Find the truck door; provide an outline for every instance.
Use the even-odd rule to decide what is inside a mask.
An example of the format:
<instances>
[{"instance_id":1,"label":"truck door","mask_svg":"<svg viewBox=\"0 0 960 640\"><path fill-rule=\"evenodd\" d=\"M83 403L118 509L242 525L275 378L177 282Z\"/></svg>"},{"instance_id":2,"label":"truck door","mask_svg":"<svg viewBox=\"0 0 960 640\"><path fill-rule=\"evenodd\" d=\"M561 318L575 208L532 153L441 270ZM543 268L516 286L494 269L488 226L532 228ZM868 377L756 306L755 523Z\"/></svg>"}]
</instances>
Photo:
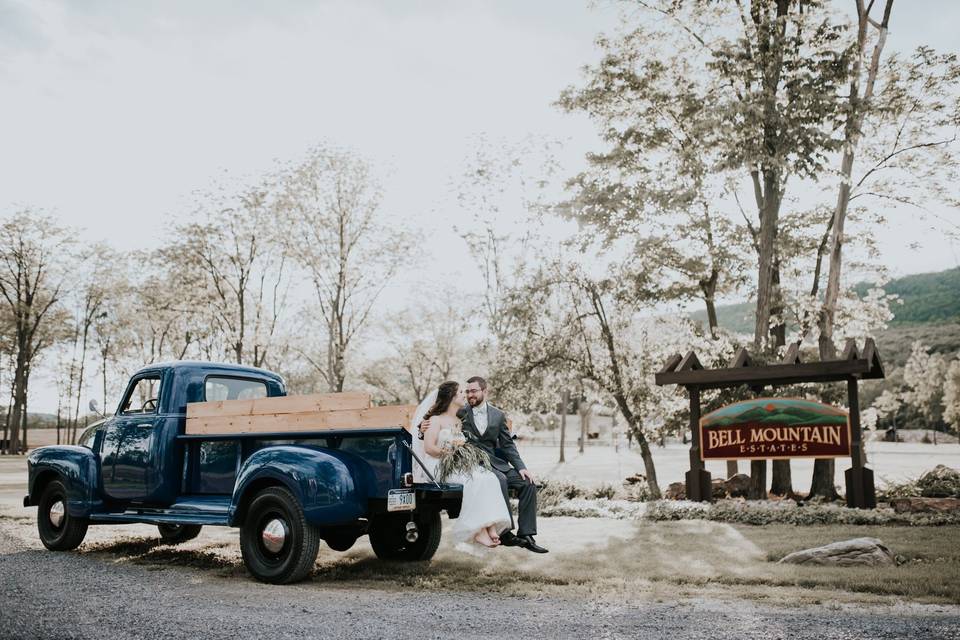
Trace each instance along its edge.
<instances>
[{"instance_id":1,"label":"truck door","mask_svg":"<svg viewBox=\"0 0 960 640\"><path fill-rule=\"evenodd\" d=\"M144 500L154 488L150 484L153 477L153 458L165 419L159 414L162 376L160 372L144 372L131 379L116 416L108 422L102 450L103 491L111 498L134 502Z\"/></svg>"}]
</instances>

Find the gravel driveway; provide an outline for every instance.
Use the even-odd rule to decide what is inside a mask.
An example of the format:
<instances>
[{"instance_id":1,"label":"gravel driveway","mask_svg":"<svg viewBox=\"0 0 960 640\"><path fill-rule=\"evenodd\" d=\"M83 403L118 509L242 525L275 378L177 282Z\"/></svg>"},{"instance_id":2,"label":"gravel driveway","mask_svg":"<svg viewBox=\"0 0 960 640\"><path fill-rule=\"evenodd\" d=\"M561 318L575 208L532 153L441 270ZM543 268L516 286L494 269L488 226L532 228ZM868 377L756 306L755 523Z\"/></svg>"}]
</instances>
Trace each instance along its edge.
<instances>
[{"instance_id":1,"label":"gravel driveway","mask_svg":"<svg viewBox=\"0 0 960 640\"><path fill-rule=\"evenodd\" d=\"M487 638L494 636L517 638L700 638L745 640L751 638L960 638L960 615L954 607L906 606L898 608L790 608L700 598L677 603L618 604L607 598L571 599L383 589L349 587L317 579L293 586L279 587L258 584L245 577L222 577L204 569L131 564L105 553L52 553L14 533L14 527L0 519L0 580L4 596L0 612L0 638L121 638L272 638Z\"/></svg>"}]
</instances>

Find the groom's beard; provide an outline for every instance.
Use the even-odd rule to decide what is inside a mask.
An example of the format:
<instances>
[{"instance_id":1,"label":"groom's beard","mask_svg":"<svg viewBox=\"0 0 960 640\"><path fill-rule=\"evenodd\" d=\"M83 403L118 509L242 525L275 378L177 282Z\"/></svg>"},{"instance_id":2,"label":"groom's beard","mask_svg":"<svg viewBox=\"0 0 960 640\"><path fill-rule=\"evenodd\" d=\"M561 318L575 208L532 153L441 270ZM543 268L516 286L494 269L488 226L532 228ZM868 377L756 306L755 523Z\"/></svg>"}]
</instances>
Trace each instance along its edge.
<instances>
[{"instance_id":1,"label":"groom's beard","mask_svg":"<svg viewBox=\"0 0 960 640\"><path fill-rule=\"evenodd\" d=\"M472 398L468 399L468 403L471 407L475 407L483 403L485 397L481 397L477 399Z\"/></svg>"}]
</instances>

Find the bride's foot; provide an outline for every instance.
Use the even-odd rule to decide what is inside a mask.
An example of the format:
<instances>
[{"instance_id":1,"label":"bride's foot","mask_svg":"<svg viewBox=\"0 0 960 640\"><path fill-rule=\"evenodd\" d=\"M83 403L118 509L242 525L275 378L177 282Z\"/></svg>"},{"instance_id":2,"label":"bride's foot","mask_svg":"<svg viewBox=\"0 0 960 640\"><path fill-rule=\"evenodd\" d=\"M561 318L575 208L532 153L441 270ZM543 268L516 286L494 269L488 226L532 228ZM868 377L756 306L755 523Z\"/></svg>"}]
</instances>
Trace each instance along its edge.
<instances>
[{"instance_id":1,"label":"bride's foot","mask_svg":"<svg viewBox=\"0 0 960 640\"><path fill-rule=\"evenodd\" d=\"M477 543L487 547L493 547L497 546L495 542L491 539L485 528L484 529L477 533L474 539Z\"/></svg>"},{"instance_id":2,"label":"bride's foot","mask_svg":"<svg viewBox=\"0 0 960 640\"><path fill-rule=\"evenodd\" d=\"M486 529L489 536L494 543L500 544L499 534L495 527L491 526Z\"/></svg>"}]
</instances>

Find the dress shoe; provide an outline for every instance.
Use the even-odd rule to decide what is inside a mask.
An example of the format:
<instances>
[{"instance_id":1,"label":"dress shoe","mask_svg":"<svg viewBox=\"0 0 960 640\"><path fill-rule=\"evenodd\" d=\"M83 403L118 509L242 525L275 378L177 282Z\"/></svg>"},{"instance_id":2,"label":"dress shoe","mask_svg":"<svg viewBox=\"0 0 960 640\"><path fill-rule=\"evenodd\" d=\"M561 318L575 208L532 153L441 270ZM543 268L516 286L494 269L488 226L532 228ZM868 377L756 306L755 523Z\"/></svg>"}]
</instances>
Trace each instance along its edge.
<instances>
[{"instance_id":1,"label":"dress shoe","mask_svg":"<svg viewBox=\"0 0 960 640\"><path fill-rule=\"evenodd\" d=\"M512 533L512 532L508 530L500 533L500 542L501 546L505 546L509 547L516 546L523 546L524 544L521 538Z\"/></svg>"},{"instance_id":2,"label":"dress shoe","mask_svg":"<svg viewBox=\"0 0 960 640\"><path fill-rule=\"evenodd\" d=\"M521 542L520 545L530 551L536 553L548 553L547 549L540 546L536 543L532 535L528 535L524 536L518 536L518 538Z\"/></svg>"}]
</instances>

